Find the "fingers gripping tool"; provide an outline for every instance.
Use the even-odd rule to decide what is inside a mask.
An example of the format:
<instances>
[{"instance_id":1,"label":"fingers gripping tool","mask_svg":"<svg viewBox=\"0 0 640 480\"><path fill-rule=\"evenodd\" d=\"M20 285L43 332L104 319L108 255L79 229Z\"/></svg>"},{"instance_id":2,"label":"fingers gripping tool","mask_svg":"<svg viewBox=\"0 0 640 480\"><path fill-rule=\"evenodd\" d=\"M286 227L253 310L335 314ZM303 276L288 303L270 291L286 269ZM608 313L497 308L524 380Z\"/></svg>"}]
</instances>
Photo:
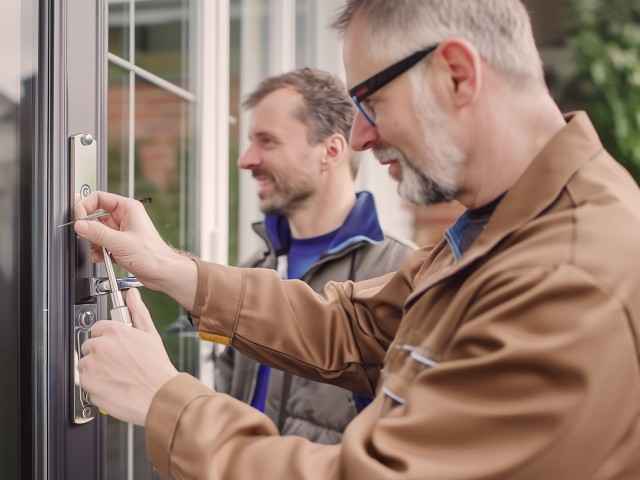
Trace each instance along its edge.
<instances>
[{"instance_id":1,"label":"fingers gripping tool","mask_svg":"<svg viewBox=\"0 0 640 480\"><path fill-rule=\"evenodd\" d=\"M117 279L115 275L113 264L110 253L103 246L102 251L104 262L110 287L110 293L112 308L110 311L111 320L117 321L129 326L132 326L131 316L128 307L125 305L121 291L119 289Z\"/></svg>"}]
</instances>

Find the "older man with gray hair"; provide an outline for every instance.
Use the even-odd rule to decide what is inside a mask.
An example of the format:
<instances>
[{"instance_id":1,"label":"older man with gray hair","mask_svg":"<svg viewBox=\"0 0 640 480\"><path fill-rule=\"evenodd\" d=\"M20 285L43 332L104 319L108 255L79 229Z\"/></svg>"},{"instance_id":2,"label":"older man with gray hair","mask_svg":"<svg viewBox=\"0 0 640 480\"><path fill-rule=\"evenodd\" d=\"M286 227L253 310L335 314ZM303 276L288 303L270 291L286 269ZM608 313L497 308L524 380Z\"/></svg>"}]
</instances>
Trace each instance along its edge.
<instances>
[{"instance_id":1,"label":"older man with gray hair","mask_svg":"<svg viewBox=\"0 0 640 480\"><path fill-rule=\"evenodd\" d=\"M322 446L300 438L280 437L272 422L254 409L205 387L186 374L178 374L167 359L149 316L134 293L130 303L138 330L103 321L94 326L81 367L81 381L97 404L107 412L146 427L149 457L162 474L182 478L498 480L581 479L640 479L640 268L640 190L627 173L605 151L585 112L564 117L547 92L527 13L520 0L348 0L335 26L345 35L344 58L351 98L359 109L350 137L354 150L371 149L400 181L399 194L421 205L455 199L469 208L437 245L418 252L399 272L363 282L331 283L320 297L300 282L282 281L271 271L233 269L177 255L162 242L139 203L106 194L93 195L78 207L81 214L103 208L113 213L109 226L78 221L77 233L111 250L117 261L151 287L170 294L192 312L200 331L270 365L376 397L374 401L350 423L340 445Z\"/></svg>"}]
</instances>

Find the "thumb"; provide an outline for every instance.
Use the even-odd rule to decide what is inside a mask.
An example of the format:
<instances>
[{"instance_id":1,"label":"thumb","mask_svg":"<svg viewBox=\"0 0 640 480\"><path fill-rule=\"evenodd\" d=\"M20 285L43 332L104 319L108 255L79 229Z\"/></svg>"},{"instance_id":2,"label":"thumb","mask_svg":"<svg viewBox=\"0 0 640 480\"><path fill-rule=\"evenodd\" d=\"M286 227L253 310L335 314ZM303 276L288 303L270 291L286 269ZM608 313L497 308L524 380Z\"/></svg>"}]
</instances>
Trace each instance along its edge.
<instances>
[{"instance_id":1,"label":"thumb","mask_svg":"<svg viewBox=\"0 0 640 480\"><path fill-rule=\"evenodd\" d=\"M130 311L132 322L134 327L145 332L158 334L146 305L145 305L137 288L132 288L127 291L126 296L126 304Z\"/></svg>"}]
</instances>

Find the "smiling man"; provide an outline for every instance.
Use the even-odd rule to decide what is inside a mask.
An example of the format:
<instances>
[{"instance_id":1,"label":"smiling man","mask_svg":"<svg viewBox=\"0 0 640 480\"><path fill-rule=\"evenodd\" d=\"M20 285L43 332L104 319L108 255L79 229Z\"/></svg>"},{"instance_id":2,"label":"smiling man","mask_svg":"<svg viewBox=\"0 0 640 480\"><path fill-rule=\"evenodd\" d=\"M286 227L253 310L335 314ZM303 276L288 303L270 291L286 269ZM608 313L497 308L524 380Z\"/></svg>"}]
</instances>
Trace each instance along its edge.
<instances>
[{"instance_id":1,"label":"smiling man","mask_svg":"<svg viewBox=\"0 0 640 480\"><path fill-rule=\"evenodd\" d=\"M412 248L384 234L379 223L373 196L367 192L354 192L358 161L347 142L354 117L354 107L342 82L331 74L318 70L305 68L265 79L244 102L244 107L251 111L248 146L237 162L240 168L250 171L257 184L257 194L265 220L252 226L265 245L241 266L275 269L283 279L301 279L319 293L328 281L361 281L397 270ZM369 399L339 387L302 378L259 363L229 346L216 361L215 389L252 405L269 416L283 435L297 435L322 444L338 444L345 428Z\"/></svg>"},{"instance_id":2,"label":"smiling man","mask_svg":"<svg viewBox=\"0 0 640 480\"><path fill-rule=\"evenodd\" d=\"M499 480L582 479L640 479L640 368L639 364L640 292L640 191L631 178L603 147L585 112L563 117L547 91L527 11L519 0L347 0L336 26L345 34L344 57L351 97L359 109L350 136L355 150L372 149L400 180L399 193L417 203L432 203L454 198L469 208L437 246L417 252L399 272L363 282L329 283L321 297L300 281L283 281L269 270L228 268L177 255L159 237L140 203L107 194L92 195L79 206L79 215L102 207L113 213L107 225L79 221L75 227L78 234L110 249L117 261L151 287L173 296L192 312L202 335L227 341L247 355L287 371L376 397L349 425L340 445L322 446L297 437L282 437L267 416L176 371L164 355L161 342L135 294L130 301L139 330L99 321L83 348L86 355L80 362L81 381L97 405L113 415L146 426L149 458L164 475L182 478Z\"/></svg>"}]
</instances>

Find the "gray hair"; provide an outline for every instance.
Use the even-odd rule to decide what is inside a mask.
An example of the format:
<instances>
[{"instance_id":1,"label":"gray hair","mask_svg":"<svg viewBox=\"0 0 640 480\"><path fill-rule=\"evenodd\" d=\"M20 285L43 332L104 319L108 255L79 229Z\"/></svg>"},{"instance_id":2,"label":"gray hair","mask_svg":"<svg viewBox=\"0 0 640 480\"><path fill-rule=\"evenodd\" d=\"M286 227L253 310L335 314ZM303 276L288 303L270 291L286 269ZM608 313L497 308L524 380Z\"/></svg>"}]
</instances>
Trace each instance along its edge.
<instances>
[{"instance_id":1,"label":"gray hair","mask_svg":"<svg viewBox=\"0 0 640 480\"><path fill-rule=\"evenodd\" d=\"M496 69L511 77L545 83L541 58L536 46L527 9L520 0L347 0L332 26L343 35L356 16L363 15L368 24L370 52L379 58L382 54L387 59L400 57L453 36L464 38L478 50L481 57Z\"/></svg>"}]
</instances>

